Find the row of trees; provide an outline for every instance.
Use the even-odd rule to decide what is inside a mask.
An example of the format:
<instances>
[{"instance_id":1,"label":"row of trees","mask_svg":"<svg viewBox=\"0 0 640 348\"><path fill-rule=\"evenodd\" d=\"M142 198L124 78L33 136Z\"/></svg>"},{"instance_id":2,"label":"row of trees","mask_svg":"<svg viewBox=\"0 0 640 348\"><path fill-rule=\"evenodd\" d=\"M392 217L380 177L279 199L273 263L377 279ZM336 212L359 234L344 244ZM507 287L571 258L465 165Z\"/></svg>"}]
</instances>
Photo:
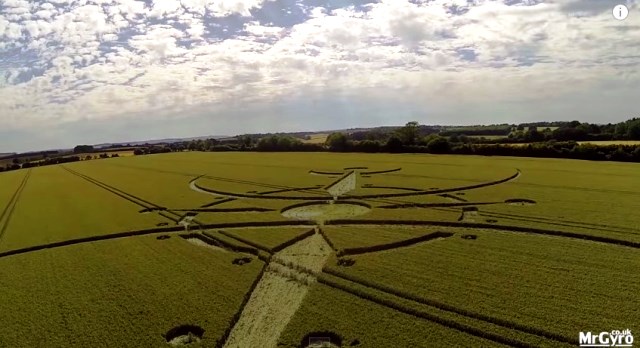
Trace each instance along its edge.
<instances>
[{"instance_id":1,"label":"row of trees","mask_svg":"<svg viewBox=\"0 0 640 348\"><path fill-rule=\"evenodd\" d=\"M604 124L582 123L578 121L564 122L540 122L521 124L516 126L507 124L484 126L450 127L445 128L439 127L420 125L416 122L409 122L403 128L381 127L363 131L350 132L349 137L354 141L372 140L386 142L390 136L395 135L406 145L418 145L414 142L426 136L435 134L446 137L454 137L449 141L458 142L457 137L461 137L460 141L471 143L511 143L534 142L554 140L559 141L634 140L640 140L640 118L633 118L626 121L614 124ZM496 139L496 136L503 136L503 139Z\"/></svg>"},{"instance_id":2,"label":"row of trees","mask_svg":"<svg viewBox=\"0 0 640 348\"><path fill-rule=\"evenodd\" d=\"M161 153L167 153L175 151L179 151L177 149L173 149L169 147L165 146L151 146L153 147L137 148L134 151L134 155L156 154ZM181 152L184 149L180 149Z\"/></svg>"},{"instance_id":3,"label":"row of trees","mask_svg":"<svg viewBox=\"0 0 640 348\"><path fill-rule=\"evenodd\" d=\"M21 168L30 168L34 167L51 165L67 163L80 161L82 157L78 156L69 156L67 157L62 157L46 158L40 161L32 162L26 162L21 165Z\"/></svg>"},{"instance_id":4,"label":"row of trees","mask_svg":"<svg viewBox=\"0 0 640 348\"><path fill-rule=\"evenodd\" d=\"M95 152L95 150L93 146L89 145L79 145L75 147L74 148L73 152L76 154L85 153L90 153Z\"/></svg>"},{"instance_id":5,"label":"row of trees","mask_svg":"<svg viewBox=\"0 0 640 348\"><path fill-rule=\"evenodd\" d=\"M580 144L574 141L562 142L553 141L534 143L524 145L502 144L484 144L457 142L451 142L447 137L437 136L429 136L422 140L419 145L405 145L396 137L390 137L386 143L368 140L357 142L346 141L342 136L335 135L331 137L331 142L328 146L330 151L366 152L373 153L378 152L403 153L463 154L497 156L568 158L591 160L604 160L640 162L640 145L606 145Z\"/></svg>"},{"instance_id":6,"label":"row of trees","mask_svg":"<svg viewBox=\"0 0 640 348\"><path fill-rule=\"evenodd\" d=\"M505 136L511 133L513 127L507 123L502 125L486 126L464 127L443 130L437 134L444 136L448 136L456 134L463 134L471 136L491 136L495 135L498 136L503 135Z\"/></svg>"},{"instance_id":7,"label":"row of trees","mask_svg":"<svg viewBox=\"0 0 640 348\"><path fill-rule=\"evenodd\" d=\"M574 121L566 125L553 130L547 128L541 131L536 126L531 126L526 129L518 130L509 134L507 138L495 142L501 143L524 142L534 142L554 140L559 141L587 141L610 140L640 140L640 119L635 118L630 120L613 125L600 125L585 123L581 123Z\"/></svg>"},{"instance_id":8,"label":"row of trees","mask_svg":"<svg viewBox=\"0 0 640 348\"><path fill-rule=\"evenodd\" d=\"M7 164L5 167L0 166L0 172L44 166L74 162L85 160L99 159L119 157L119 154L115 153L110 155L106 153L104 153L97 155L93 156L89 155L83 157L79 155L70 156L50 157L28 161L21 162L14 159L11 164Z\"/></svg>"},{"instance_id":9,"label":"row of trees","mask_svg":"<svg viewBox=\"0 0 640 348\"><path fill-rule=\"evenodd\" d=\"M318 151L375 153L380 152L396 153L407 152L445 154L464 154L510 156L572 158L596 160L640 161L640 146L622 145L601 146L586 144L580 144L573 140L565 141L565 136L580 126L591 127L576 121L564 123L556 130L546 129L538 132L538 126L532 125L522 131L523 137L529 144L516 146L512 144L495 143L489 144L479 139L465 135L452 134L446 137L427 130L416 122L409 122L403 127L387 132L386 138L374 139L381 136L380 130L375 130L373 137L362 136L364 132L359 132L356 140L352 135L340 132L331 133L327 138L325 144L314 144L304 143L301 139L283 134L273 134L258 138L248 135L239 137L236 143L222 145L214 141L196 140L187 143L170 145L170 149L179 151L195 149L201 151ZM636 118L627 122L626 132L640 124Z\"/></svg>"},{"instance_id":10,"label":"row of trees","mask_svg":"<svg viewBox=\"0 0 640 348\"><path fill-rule=\"evenodd\" d=\"M640 146L628 145L619 145L599 146L587 144L579 144L575 141L621 139L640 140L640 118L634 118L621 123L602 125L583 123L577 121L567 122L532 124L520 127L510 133L506 139L491 140L450 132L439 132L437 128L420 125L416 122L410 122L399 128L380 128L369 131L361 131L350 134L339 132L329 134L324 145L304 143L301 139L286 134L256 135L244 135L236 137L236 141L231 142L212 139L203 139L162 145L139 147L134 150L134 155L139 155L183 151L308 151L365 152L370 153L383 152L398 153L402 152L467 154L486 155L572 158L595 160L633 161L640 162ZM0 171L10 170L99 158L109 158L107 154L85 156L51 157L43 152L43 157L23 160L13 156L12 162L4 166L0 166ZM95 149L88 145L80 145L73 149L75 153L86 153ZM491 131L502 131L503 125L486 127ZM526 145L515 146L510 143L530 143ZM549 124L549 127L539 131L540 126ZM552 130L551 126L560 126ZM117 153L110 156L117 157Z\"/></svg>"},{"instance_id":11,"label":"row of trees","mask_svg":"<svg viewBox=\"0 0 640 348\"><path fill-rule=\"evenodd\" d=\"M491 155L504 156L535 157L568 158L603 161L613 161L640 162L640 146L634 145L610 145L606 146L589 144L579 144L573 140L568 142L552 142L529 144L524 146L502 145L498 144L490 145L465 145L452 147L450 153L459 154Z\"/></svg>"},{"instance_id":12,"label":"row of trees","mask_svg":"<svg viewBox=\"0 0 640 348\"><path fill-rule=\"evenodd\" d=\"M385 141L373 140L354 141L350 139L348 135L339 132L330 134L327 138L326 145L330 151L345 152L343 151L362 152L404 152L413 147L424 147L432 152L446 152L449 147L449 139L455 139L458 143L462 137L465 141L471 138L454 135L448 138L434 134L433 133L421 138L420 125L416 122L409 122L405 126L394 131Z\"/></svg>"},{"instance_id":13,"label":"row of trees","mask_svg":"<svg viewBox=\"0 0 640 348\"><path fill-rule=\"evenodd\" d=\"M615 125L595 125L576 121L532 124L510 133L508 137L501 139L485 139L449 131L441 132L434 127L421 125L417 122L410 122L400 128L380 128L367 131L360 131L349 134L338 132L329 135L324 145L303 143L301 139L284 134L258 135L239 135L235 143L222 143L215 139L197 140L166 145L165 151L242 151L246 150L267 151L323 151L327 150L341 152L404 152L414 150L424 151L419 147L425 147L427 151L434 153L446 153L456 144L499 144L559 141L610 140L618 138L631 139L640 139L640 119L635 118ZM504 132L510 125L498 125L477 128L491 132ZM539 125L551 125L545 129L538 131ZM145 153L154 153L154 147L150 147Z\"/></svg>"},{"instance_id":14,"label":"row of trees","mask_svg":"<svg viewBox=\"0 0 640 348\"><path fill-rule=\"evenodd\" d=\"M354 141L347 135L343 133L334 133L328 136L326 146L330 151L345 152L389 152L393 153L408 152L445 154L443 153L508 156L572 158L594 160L607 160L640 162L640 145L610 145L606 146L589 144L579 144L569 136L580 124L569 123L555 130L547 129L540 132L537 126L531 126L524 132L523 138L531 144L524 145L502 144L503 143L486 144L475 138L454 134L446 137L438 134L431 134L420 138L419 125L414 122L410 122L406 126L396 130L384 141L372 140ZM633 119L623 123L625 136L634 139L637 129L640 129L640 119ZM621 126L615 126L620 132Z\"/></svg>"}]
</instances>

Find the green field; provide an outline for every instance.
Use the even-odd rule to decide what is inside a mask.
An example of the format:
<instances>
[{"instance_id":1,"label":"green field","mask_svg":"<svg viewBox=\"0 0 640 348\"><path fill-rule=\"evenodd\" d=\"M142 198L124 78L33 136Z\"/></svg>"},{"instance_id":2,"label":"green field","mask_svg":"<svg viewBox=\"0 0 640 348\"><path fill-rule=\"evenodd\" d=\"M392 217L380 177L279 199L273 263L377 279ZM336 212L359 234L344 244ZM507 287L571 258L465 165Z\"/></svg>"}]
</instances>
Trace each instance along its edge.
<instances>
[{"instance_id":1,"label":"green field","mask_svg":"<svg viewBox=\"0 0 640 348\"><path fill-rule=\"evenodd\" d=\"M348 346L352 343L361 342L358 346L371 347L416 347L439 346L459 346L474 347L495 345L492 341L480 338L425 320L419 320L411 316L386 307L319 284L308 294L303 306L292 319L291 323L280 339L280 346L289 347L296 347L301 343L301 339L309 332L320 331L339 332L344 334L342 346ZM380 330L371 330L372 324Z\"/></svg>"},{"instance_id":2,"label":"green field","mask_svg":"<svg viewBox=\"0 0 640 348\"><path fill-rule=\"evenodd\" d=\"M246 228L248 229L241 229L231 230L229 233L233 236L264 246L266 248L271 248L275 247L308 231L310 229L298 228L287 228L255 229Z\"/></svg>"},{"instance_id":3,"label":"green field","mask_svg":"<svg viewBox=\"0 0 640 348\"><path fill-rule=\"evenodd\" d=\"M152 227L163 221L171 221L155 215L140 214L135 204L68 173L59 166L49 166L31 170L30 176L20 195L6 230L0 241L0 251L3 251L62 241L70 239Z\"/></svg>"},{"instance_id":4,"label":"green field","mask_svg":"<svg viewBox=\"0 0 640 348\"><path fill-rule=\"evenodd\" d=\"M133 237L128 239L97 242L8 257L0 259L0 290L2 321L0 328L0 347L66 347L127 346L136 347L165 345L162 335L175 326L183 324L198 324L205 330L202 347L211 347L222 335L241 304L243 296L263 266L257 261L240 267L232 265L233 253L213 253L203 248L194 247L180 238L159 241L152 237Z\"/></svg>"},{"instance_id":5,"label":"green field","mask_svg":"<svg viewBox=\"0 0 640 348\"><path fill-rule=\"evenodd\" d=\"M313 134L309 135L309 139L303 140L304 143L317 144L324 144L329 134L319 133L317 134Z\"/></svg>"},{"instance_id":6,"label":"green field","mask_svg":"<svg viewBox=\"0 0 640 348\"><path fill-rule=\"evenodd\" d=\"M194 325L204 330L200 342L189 346L234 347L234 332L250 332L243 322L279 322L278 330L257 332L249 341L260 346L260 337L270 337L282 347L298 347L310 335L341 337L343 348L359 342L358 347L509 346L577 347L580 331L640 330L640 179L640 164L526 158L410 154L184 152L86 161L0 173L0 347L168 346L165 333L182 325ZM349 191L334 198L325 189L353 170L355 182L340 181ZM305 237L314 227L322 236Z\"/></svg>"},{"instance_id":7,"label":"green field","mask_svg":"<svg viewBox=\"0 0 640 348\"><path fill-rule=\"evenodd\" d=\"M509 136L503 135L470 135L467 137L472 138L484 138L488 140L495 140L504 139L508 137Z\"/></svg>"},{"instance_id":8,"label":"green field","mask_svg":"<svg viewBox=\"0 0 640 348\"><path fill-rule=\"evenodd\" d=\"M619 327L631 324L632 319L638 319L637 298L640 288L640 279L627 277L640 269L640 258L637 250L597 243L478 229L457 229L456 232L477 235L477 240L467 240L457 236L415 246L391 251L353 256L356 262L352 267L345 268L331 265L332 269L410 294L450 305L454 307L561 334L569 338L575 336L575 327L593 327L602 332L608 327ZM612 298L619 300L616 306L599 307ZM593 312L602 317L594 323ZM611 269L611 260L616 260L615 267Z\"/></svg>"}]
</instances>

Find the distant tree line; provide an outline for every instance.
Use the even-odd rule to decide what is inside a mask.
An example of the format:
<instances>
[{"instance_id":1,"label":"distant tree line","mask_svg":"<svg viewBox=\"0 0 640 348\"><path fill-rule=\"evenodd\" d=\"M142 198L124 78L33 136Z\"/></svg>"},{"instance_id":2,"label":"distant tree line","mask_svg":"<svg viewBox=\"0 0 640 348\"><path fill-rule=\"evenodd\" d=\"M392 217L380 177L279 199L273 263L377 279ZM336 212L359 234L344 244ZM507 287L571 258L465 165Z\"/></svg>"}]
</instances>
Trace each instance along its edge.
<instances>
[{"instance_id":1,"label":"distant tree line","mask_svg":"<svg viewBox=\"0 0 640 348\"><path fill-rule=\"evenodd\" d=\"M577 122L543 122L524 124L517 126L503 125L441 128L420 125L416 122L409 122L403 127L383 127L366 131L336 132L329 135L324 144L304 143L301 138L286 134L244 135L238 136L231 140L202 139L166 144L151 145L147 144L135 147L134 154L139 155L186 151L328 151L336 152L466 154L496 156L571 158L588 160L640 162L640 145L605 145L581 144L577 141L612 140L640 140L640 118L633 118L620 123L602 125ZM11 170L100 158L118 157L117 153L110 156L106 153L93 156L48 157L58 152L44 152L29 154L36 157L13 155L5 158L12 159L12 162L0 167L0 171ZM501 139L488 139L471 135L479 133L505 132L509 128L509 135ZM74 148L75 154L95 151L94 147L87 145L79 145ZM466 134L457 134L461 130Z\"/></svg>"},{"instance_id":2,"label":"distant tree line","mask_svg":"<svg viewBox=\"0 0 640 348\"><path fill-rule=\"evenodd\" d=\"M25 162L30 162L39 160L45 158L58 155L59 151L51 150L49 151L44 151L24 153L16 153L0 157L0 160L11 160L13 164L19 164Z\"/></svg>"},{"instance_id":3,"label":"distant tree line","mask_svg":"<svg viewBox=\"0 0 640 348\"><path fill-rule=\"evenodd\" d=\"M21 168L29 168L34 167L51 165L58 164L74 162L81 160L80 156L67 156L69 157L64 157L46 158L42 160L34 162L26 162L21 165Z\"/></svg>"},{"instance_id":4,"label":"distant tree line","mask_svg":"<svg viewBox=\"0 0 640 348\"><path fill-rule=\"evenodd\" d=\"M492 132L510 130L511 134L503 139L491 140L448 131L442 132L439 128L420 125L416 122L409 122L403 127L373 129L372 131L336 132L329 135L324 144L304 143L301 138L287 134L241 135L230 141L222 142L214 139L196 140L166 145L158 151L158 148L138 149L135 154L142 154L175 151L327 151L335 152L396 153L468 154L494 156L547 157L640 162L640 145L605 145L580 144L576 141L589 140L631 140L640 139L640 119L635 118L618 124L600 125L577 122L543 122L527 124L527 128L506 125L476 126L485 131ZM458 130L473 130L473 127L459 127ZM541 131L538 127L547 127Z\"/></svg>"},{"instance_id":5,"label":"distant tree line","mask_svg":"<svg viewBox=\"0 0 640 348\"><path fill-rule=\"evenodd\" d=\"M494 141L500 143L508 143L550 141L550 140L561 141L596 141L619 140L640 140L640 118L634 118L629 120L615 124L608 124L604 125L585 123L581 123L577 121L568 122L564 125L553 130L548 127L540 131L537 126L529 126L525 129L520 127L514 132L509 133L507 138Z\"/></svg>"},{"instance_id":6,"label":"distant tree line","mask_svg":"<svg viewBox=\"0 0 640 348\"><path fill-rule=\"evenodd\" d=\"M99 159L119 157L119 154L115 153L110 155L106 153L102 153L93 157L90 155L83 157L78 155L68 156L49 157L45 157L41 159L35 158L29 158L26 160L22 161L18 158L13 159L12 163L8 164L4 166L0 166L0 172L44 166L67 163L80 161L85 160Z\"/></svg>"},{"instance_id":7,"label":"distant tree line","mask_svg":"<svg viewBox=\"0 0 640 348\"><path fill-rule=\"evenodd\" d=\"M89 145L77 145L73 150L73 152L77 154L82 153L91 153L95 152L95 150L93 146Z\"/></svg>"},{"instance_id":8,"label":"distant tree line","mask_svg":"<svg viewBox=\"0 0 640 348\"><path fill-rule=\"evenodd\" d=\"M259 137L248 135L238 136L235 142L229 142L225 145L204 140L196 140L181 144L174 144L170 147L186 150L211 151L327 151L335 152L394 153L469 154L491 156L546 157L640 162L640 145L606 145L580 144L575 140L586 140L580 135L586 133L592 136L598 134L589 132L606 132L601 134L617 134L610 139L640 139L640 134L635 133L640 126L640 119L632 119L619 125L595 125L577 122L551 123L540 123L550 129L538 131L538 125L530 125L524 131L517 131L510 141L489 143L482 139L454 133L446 137L432 127L424 127L415 122L409 122L405 126L384 132L374 128L371 134L361 131L355 132L357 140L350 134L339 132L332 133L327 138L325 144L306 144L299 138L284 134L272 134ZM529 144L518 144L514 139L519 139ZM501 125L490 127L497 130ZM558 127L552 131L549 127Z\"/></svg>"},{"instance_id":9,"label":"distant tree line","mask_svg":"<svg viewBox=\"0 0 640 348\"><path fill-rule=\"evenodd\" d=\"M534 143L521 146L495 144L485 145L477 145L467 144L460 146L454 146L449 153L458 154L464 154L504 156L535 157L562 158L568 158L589 160L606 161L640 162L640 145L607 145L579 144L574 141L560 142L551 141L540 143Z\"/></svg>"},{"instance_id":10,"label":"distant tree line","mask_svg":"<svg viewBox=\"0 0 640 348\"><path fill-rule=\"evenodd\" d=\"M457 135L463 134L469 136L485 136L502 135L506 136L510 134L512 130L512 126L507 124L503 125L493 126L486 126L464 127L447 129L439 132L438 134L442 136L446 136Z\"/></svg>"},{"instance_id":11,"label":"distant tree line","mask_svg":"<svg viewBox=\"0 0 640 348\"><path fill-rule=\"evenodd\" d=\"M136 148L133 153L136 155L155 154L162 153L166 153L174 151L170 147L162 146L151 146L153 147Z\"/></svg>"}]
</instances>

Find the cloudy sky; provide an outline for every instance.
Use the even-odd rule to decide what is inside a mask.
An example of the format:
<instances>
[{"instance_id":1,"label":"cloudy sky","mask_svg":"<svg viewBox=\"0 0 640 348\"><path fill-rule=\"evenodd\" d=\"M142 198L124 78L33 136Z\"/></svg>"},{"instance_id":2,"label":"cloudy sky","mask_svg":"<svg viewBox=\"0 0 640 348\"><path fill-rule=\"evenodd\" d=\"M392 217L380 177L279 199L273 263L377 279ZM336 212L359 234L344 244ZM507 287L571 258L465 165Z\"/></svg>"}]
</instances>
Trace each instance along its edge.
<instances>
[{"instance_id":1,"label":"cloudy sky","mask_svg":"<svg viewBox=\"0 0 640 348\"><path fill-rule=\"evenodd\" d=\"M468 124L577 119L592 122L617 122L640 114L640 0L149 0L0 0L0 152L66 147L77 144L257 132L319 130L364 126L397 125L414 119L423 124ZM611 11L618 2L630 7L629 17L623 21L614 20Z\"/></svg>"}]
</instances>

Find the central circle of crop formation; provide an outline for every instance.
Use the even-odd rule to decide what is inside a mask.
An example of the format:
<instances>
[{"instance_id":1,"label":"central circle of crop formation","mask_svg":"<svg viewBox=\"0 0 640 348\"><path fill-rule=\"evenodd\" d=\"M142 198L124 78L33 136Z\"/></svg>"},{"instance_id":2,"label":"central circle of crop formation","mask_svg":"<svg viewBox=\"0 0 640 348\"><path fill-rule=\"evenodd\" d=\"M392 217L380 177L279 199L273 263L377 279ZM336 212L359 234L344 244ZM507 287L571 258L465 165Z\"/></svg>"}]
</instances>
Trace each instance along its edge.
<instances>
[{"instance_id":1,"label":"central circle of crop formation","mask_svg":"<svg viewBox=\"0 0 640 348\"><path fill-rule=\"evenodd\" d=\"M281 213L284 217L299 220L323 220L321 221L336 219L346 218L358 216L366 214L371 210L370 206L363 203L355 202L349 202L331 201L329 202L321 202L303 203L287 207L282 210Z\"/></svg>"}]
</instances>

